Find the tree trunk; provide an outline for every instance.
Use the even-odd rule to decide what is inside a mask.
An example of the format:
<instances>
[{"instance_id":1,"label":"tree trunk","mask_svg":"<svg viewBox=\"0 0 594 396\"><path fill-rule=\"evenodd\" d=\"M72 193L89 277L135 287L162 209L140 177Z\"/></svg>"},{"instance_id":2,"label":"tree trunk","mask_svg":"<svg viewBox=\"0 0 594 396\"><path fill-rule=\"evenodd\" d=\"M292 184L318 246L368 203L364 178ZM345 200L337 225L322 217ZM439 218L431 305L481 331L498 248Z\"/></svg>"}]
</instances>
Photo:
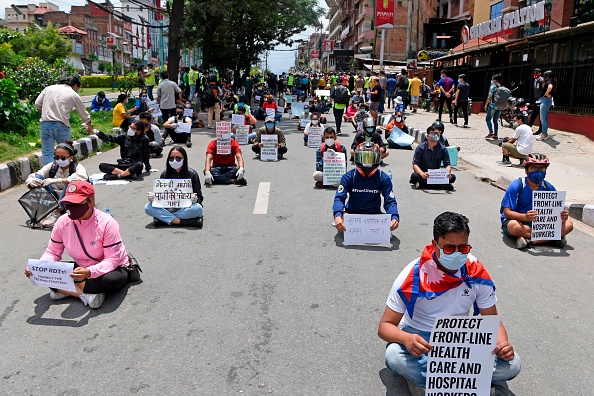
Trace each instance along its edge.
<instances>
[{"instance_id":1,"label":"tree trunk","mask_svg":"<svg viewBox=\"0 0 594 396\"><path fill-rule=\"evenodd\" d=\"M170 17L168 52L168 72L170 80L177 82L179 74L179 65L181 57L181 50L180 46L181 38L181 30L183 21L184 9L184 0L173 0L169 13Z\"/></svg>"}]
</instances>

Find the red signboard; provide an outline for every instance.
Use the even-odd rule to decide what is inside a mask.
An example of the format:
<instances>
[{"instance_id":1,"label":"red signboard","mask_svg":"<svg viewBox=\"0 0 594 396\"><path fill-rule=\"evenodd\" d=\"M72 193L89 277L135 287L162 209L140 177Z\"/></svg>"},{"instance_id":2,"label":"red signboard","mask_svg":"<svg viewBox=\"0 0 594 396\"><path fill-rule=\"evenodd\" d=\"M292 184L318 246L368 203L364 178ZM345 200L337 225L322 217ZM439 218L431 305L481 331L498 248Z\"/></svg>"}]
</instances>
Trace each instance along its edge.
<instances>
[{"instance_id":1,"label":"red signboard","mask_svg":"<svg viewBox=\"0 0 594 396\"><path fill-rule=\"evenodd\" d=\"M375 27L380 28L388 28L390 29L394 27L395 0L377 0L376 9Z\"/></svg>"},{"instance_id":2,"label":"red signboard","mask_svg":"<svg viewBox=\"0 0 594 396\"><path fill-rule=\"evenodd\" d=\"M334 49L334 41L332 40L324 40L324 53L332 53Z\"/></svg>"},{"instance_id":3,"label":"red signboard","mask_svg":"<svg viewBox=\"0 0 594 396\"><path fill-rule=\"evenodd\" d=\"M107 44L112 45L114 44L114 38L112 37L107 37L106 40Z\"/></svg>"},{"instance_id":4,"label":"red signboard","mask_svg":"<svg viewBox=\"0 0 594 396\"><path fill-rule=\"evenodd\" d=\"M312 50L311 53L311 59L315 59L319 58L319 50Z\"/></svg>"}]
</instances>

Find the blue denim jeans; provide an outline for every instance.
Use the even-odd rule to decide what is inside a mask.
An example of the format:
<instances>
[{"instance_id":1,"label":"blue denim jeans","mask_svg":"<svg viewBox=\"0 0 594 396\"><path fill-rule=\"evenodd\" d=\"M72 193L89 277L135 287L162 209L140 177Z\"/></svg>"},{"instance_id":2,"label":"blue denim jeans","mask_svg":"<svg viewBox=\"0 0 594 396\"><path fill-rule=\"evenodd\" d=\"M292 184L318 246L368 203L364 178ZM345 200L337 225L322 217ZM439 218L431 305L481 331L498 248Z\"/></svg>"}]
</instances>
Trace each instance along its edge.
<instances>
[{"instance_id":1,"label":"blue denim jeans","mask_svg":"<svg viewBox=\"0 0 594 396\"><path fill-rule=\"evenodd\" d=\"M190 94L189 99L193 104L195 100L196 89L196 85L195 84L191 84L190 87Z\"/></svg>"},{"instance_id":2,"label":"blue denim jeans","mask_svg":"<svg viewBox=\"0 0 594 396\"><path fill-rule=\"evenodd\" d=\"M147 90L147 95L152 102L153 100L153 91L154 85L148 85L146 86Z\"/></svg>"},{"instance_id":3,"label":"blue denim jeans","mask_svg":"<svg viewBox=\"0 0 594 396\"><path fill-rule=\"evenodd\" d=\"M405 346L397 343L388 343L386 350L386 366L393 372L420 387L425 387L428 358L426 354L416 357L412 356L408 351ZM510 361L506 361L494 356L494 361L492 382L501 381L507 381L516 377L519 373L521 369L521 363L519 355L516 352L514 358ZM404 326L401 330L414 334L421 335L428 343L430 338L430 332L423 332L408 326Z\"/></svg>"},{"instance_id":4,"label":"blue denim jeans","mask_svg":"<svg viewBox=\"0 0 594 396\"><path fill-rule=\"evenodd\" d=\"M487 125L489 132L489 134L493 134L496 136L498 135L499 119L500 118L501 110L495 108L491 106L489 106L487 111L486 120ZM493 124L492 122L493 119Z\"/></svg>"},{"instance_id":5,"label":"blue denim jeans","mask_svg":"<svg viewBox=\"0 0 594 396\"><path fill-rule=\"evenodd\" d=\"M540 109L540 122L542 134L542 136L547 136L548 132L548 116L550 108L552 105L552 98L544 97L543 97L539 100L541 100Z\"/></svg>"},{"instance_id":6,"label":"blue denim jeans","mask_svg":"<svg viewBox=\"0 0 594 396\"><path fill-rule=\"evenodd\" d=\"M197 203L192 204L190 207L178 209L177 211L173 212L163 208L154 208L150 202L145 205L145 213L166 223L169 224L176 218L183 219L191 219L201 217L203 213L203 209L201 205Z\"/></svg>"},{"instance_id":7,"label":"blue denim jeans","mask_svg":"<svg viewBox=\"0 0 594 396\"><path fill-rule=\"evenodd\" d=\"M231 184L231 180L236 178L236 174L239 168L236 166L230 166L223 165L219 166L213 166L211 169L211 173L213 177L213 184Z\"/></svg>"},{"instance_id":8,"label":"blue denim jeans","mask_svg":"<svg viewBox=\"0 0 594 396\"><path fill-rule=\"evenodd\" d=\"M71 135L70 128L58 121L41 121L40 132L41 141L43 160L44 158L44 164L48 164L54 161L54 143L58 144L70 139Z\"/></svg>"}]
</instances>

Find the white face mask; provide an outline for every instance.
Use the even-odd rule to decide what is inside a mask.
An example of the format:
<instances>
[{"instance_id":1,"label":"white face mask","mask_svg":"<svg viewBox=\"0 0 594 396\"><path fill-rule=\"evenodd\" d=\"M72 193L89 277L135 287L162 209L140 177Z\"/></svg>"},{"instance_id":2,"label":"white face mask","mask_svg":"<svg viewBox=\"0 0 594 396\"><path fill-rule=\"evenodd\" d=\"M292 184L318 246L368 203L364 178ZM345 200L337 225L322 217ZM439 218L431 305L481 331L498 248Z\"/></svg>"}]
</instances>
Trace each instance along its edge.
<instances>
[{"instance_id":1,"label":"white face mask","mask_svg":"<svg viewBox=\"0 0 594 396\"><path fill-rule=\"evenodd\" d=\"M183 165L183 160L181 161L169 161L169 165L175 170L176 170L180 169Z\"/></svg>"},{"instance_id":2,"label":"white face mask","mask_svg":"<svg viewBox=\"0 0 594 396\"><path fill-rule=\"evenodd\" d=\"M519 125L519 123L515 121L512 123L514 129L518 127Z\"/></svg>"},{"instance_id":3,"label":"white face mask","mask_svg":"<svg viewBox=\"0 0 594 396\"><path fill-rule=\"evenodd\" d=\"M335 145L335 139L331 138L327 138L329 139L325 139L325 144L330 147Z\"/></svg>"},{"instance_id":4,"label":"white face mask","mask_svg":"<svg viewBox=\"0 0 594 396\"><path fill-rule=\"evenodd\" d=\"M402 121L402 117L398 116L395 118L396 122L401 122Z\"/></svg>"},{"instance_id":5,"label":"white face mask","mask_svg":"<svg viewBox=\"0 0 594 396\"><path fill-rule=\"evenodd\" d=\"M313 125L317 125L319 121L316 119L312 119L311 122Z\"/></svg>"},{"instance_id":6,"label":"white face mask","mask_svg":"<svg viewBox=\"0 0 594 396\"><path fill-rule=\"evenodd\" d=\"M60 167L65 167L69 165L70 161L68 159L64 160L58 159L59 160L55 160L56 164Z\"/></svg>"},{"instance_id":7,"label":"white face mask","mask_svg":"<svg viewBox=\"0 0 594 396\"><path fill-rule=\"evenodd\" d=\"M186 108L191 108L191 105L190 104L186 104L185 107Z\"/></svg>"},{"instance_id":8,"label":"white face mask","mask_svg":"<svg viewBox=\"0 0 594 396\"><path fill-rule=\"evenodd\" d=\"M135 131L133 129L129 128L127 131L127 136L133 137L135 135Z\"/></svg>"}]
</instances>

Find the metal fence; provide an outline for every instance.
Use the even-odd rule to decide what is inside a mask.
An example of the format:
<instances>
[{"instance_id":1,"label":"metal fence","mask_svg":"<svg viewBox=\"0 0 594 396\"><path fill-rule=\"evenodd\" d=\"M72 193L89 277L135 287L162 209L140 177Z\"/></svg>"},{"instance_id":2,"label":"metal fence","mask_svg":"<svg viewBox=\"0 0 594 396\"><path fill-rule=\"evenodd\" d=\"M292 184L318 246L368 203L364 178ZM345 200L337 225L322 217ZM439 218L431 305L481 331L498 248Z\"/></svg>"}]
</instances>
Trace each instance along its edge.
<instances>
[{"instance_id":1,"label":"metal fence","mask_svg":"<svg viewBox=\"0 0 594 396\"><path fill-rule=\"evenodd\" d=\"M491 76L498 73L502 74L504 85L510 87L512 81L517 89L513 92L513 96L525 98L527 102L532 100L532 72L536 66L543 71L552 70L558 83L558 87L554 100L555 105L550 111L574 114L594 115L594 58L582 60L543 64L519 63L495 67L491 65L477 68L465 65L448 68L449 76L456 79L459 74L465 73L470 86L470 97L476 102L485 101L489 88ZM438 75L439 70L435 69L434 75Z\"/></svg>"}]
</instances>

